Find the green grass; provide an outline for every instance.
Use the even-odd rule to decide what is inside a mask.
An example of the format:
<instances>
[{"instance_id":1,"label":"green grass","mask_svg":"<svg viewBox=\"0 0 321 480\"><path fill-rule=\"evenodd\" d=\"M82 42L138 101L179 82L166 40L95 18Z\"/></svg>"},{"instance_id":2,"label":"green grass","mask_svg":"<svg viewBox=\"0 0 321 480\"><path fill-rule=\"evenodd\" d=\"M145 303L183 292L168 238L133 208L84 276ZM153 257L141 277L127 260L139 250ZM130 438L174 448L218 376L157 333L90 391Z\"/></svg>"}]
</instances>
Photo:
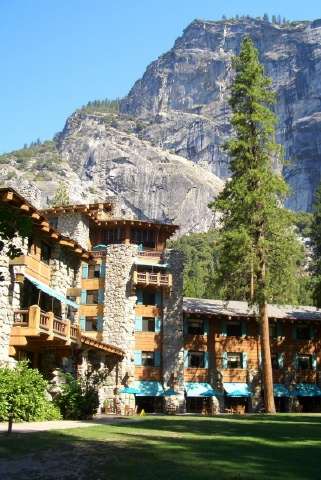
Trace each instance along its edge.
<instances>
[{"instance_id":1,"label":"green grass","mask_svg":"<svg viewBox=\"0 0 321 480\"><path fill-rule=\"evenodd\" d=\"M84 428L29 434L13 434L0 437L0 458L22 458L31 453L36 454L38 460L49 451L54 455L67 455L70 472L73 468L73 462L78 462L74 452L81 452L82 460L87 459L83 473L87 480L129 480L133 479L200 480L205 479L228 480L269 480L273 479L290 480L314 480L320 479L321 415L277 414L279 415L249 415L206 417L178 416L174 417L160 416L135 417L135 421ZM65 479L72 478L65 466Z\"/></svg>"}]
</instances>

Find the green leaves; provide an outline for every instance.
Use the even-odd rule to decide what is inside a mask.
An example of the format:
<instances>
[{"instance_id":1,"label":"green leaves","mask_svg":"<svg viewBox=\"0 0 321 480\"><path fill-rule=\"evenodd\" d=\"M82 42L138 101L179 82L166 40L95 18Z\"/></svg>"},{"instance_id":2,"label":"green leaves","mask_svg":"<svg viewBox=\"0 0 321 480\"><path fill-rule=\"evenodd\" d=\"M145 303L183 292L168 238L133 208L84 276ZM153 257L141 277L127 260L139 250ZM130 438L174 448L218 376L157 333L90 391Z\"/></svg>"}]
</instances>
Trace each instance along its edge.
<instances>
[{"instance_id":1,"label":"green leaves","mask_svg":"<svg viewBox=\"0 0 321 480\"><path fill-rule=\"evenodd\" d=\"M22 253L21 248L15 245L14 240L21 236L23 238L31 236L32 221L29 217L22 215L18 209L14 210L15 209L10 208L5 204L0 204L0 237L2 240L0 247L0 253L6 245L6 255L12 259L21 255Z\"/></svg>"},{"instance_id":2,"label":"green leaves","mask_svg":"<svg viewBox=\"0 0 321 480\"><path fill-rule=\"evenodd\" d=\"M292 229L294 222L293 216L281 206L288 189L283 177L273 172L273 166L276 161L280 162L283 150L275 141L275 117L268 105L275 103L275 94L270 90L271 80L263 75L263 66L259 64L258 53L250 39L246 38L242 43L240 55L233 60L236 71L236 76L231 86L231 97L229 101L233 111L231 122L235 131L235 137L226 142L225 149L231 158L230 168L232 176L223 190L210 206L221 213L222 225L219 245L216 278L216 286L224 289L224 294L227 299L251 299L252 303L294 301L296 297L296 273L301 250ZM251 281L255 288L251 292Z\"/></svg>"},{"instance_id":3,"label":"green leaves","mask_svg":"<svg viewBox=\"0 0 321 480\"><path fill-rule=\"evenodd\" d=\"M32 369L28 367L28 362L18 362L13 369L6 365L2 365L0 369L0 421L7 421L9 413L14 413L14 420L18 422L21 421L38 421L60 419L60 414L58 409L50 402L45 399L45 392L47 387L47 383L36 369Z\"/></svg>"}]
</instances>

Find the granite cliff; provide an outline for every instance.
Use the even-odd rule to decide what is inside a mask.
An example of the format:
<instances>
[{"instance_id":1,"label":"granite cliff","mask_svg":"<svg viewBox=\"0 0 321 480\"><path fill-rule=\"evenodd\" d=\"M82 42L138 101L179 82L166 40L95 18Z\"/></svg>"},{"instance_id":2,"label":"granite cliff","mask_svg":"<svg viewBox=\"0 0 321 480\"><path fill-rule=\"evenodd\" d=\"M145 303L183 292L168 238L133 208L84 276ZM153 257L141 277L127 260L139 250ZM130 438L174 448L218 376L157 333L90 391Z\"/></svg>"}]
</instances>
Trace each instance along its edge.
<instances>
[{"instance_id":1,"label":"granite cliff","mask_svg":"<svg viewBox=\"0 0 321 480\"><path fill-rule=\"evenodd\" d=\"M1 157L0 168L5 182L16 186L25 194L34 185L34 200L41 207L50 202L60 181L70 184L70 199L76 203L99 200L113 194L118 195L123 203L123 214L180 224L182 233L208 230L215 222L214 214L207 206L229 176L229 159L221 147L233 132L229 122L231 112L227 102L233 72L231 57L239 53L240 43L245 36L252 38L260 53L260 61L264 64L265 74L273 78L273 87L277 92L276 114L279 120L277 127L277 141L283 145L288 163L283 172L292 192L285 205L294 210L311 210L313 194L320 180L321 158L321 20L313 22L297 22L286 27L248 18L215 22L196 20L190 24L176 41L172 49L150 64L142 78L137 81L127 96L121 100L119 114L91 112L81 109L69 117L63 130L53 142L46 142L42 147L41 162L36 154L27 156L21 168L21 157L15 152Z\"/></svg>"}]
</instances>

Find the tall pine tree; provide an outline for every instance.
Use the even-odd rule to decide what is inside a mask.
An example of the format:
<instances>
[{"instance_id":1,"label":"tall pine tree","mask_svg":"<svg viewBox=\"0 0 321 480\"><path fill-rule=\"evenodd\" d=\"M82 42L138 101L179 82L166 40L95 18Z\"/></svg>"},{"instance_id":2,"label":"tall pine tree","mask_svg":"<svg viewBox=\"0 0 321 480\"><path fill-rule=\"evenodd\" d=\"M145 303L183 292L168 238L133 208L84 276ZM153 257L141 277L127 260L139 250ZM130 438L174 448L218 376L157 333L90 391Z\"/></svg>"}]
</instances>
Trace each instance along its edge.
<instances>
[{"instance_id":1,"label":"tall pine tree","mask_svg":"<svg viewBox=\"0 0 321 480\"><path fill-rule=\"evenodd\" d=\"M290 303L295 298L296 274L297 269L296 260L299 255L300 248L292 229L294 223L293 214L281 206L287 192L287 187L282 176L275 173L273 167L278 162L279 168L282 161L282 150L275 140L275 129L276 117L269 107L275 102L275 95L270 89L271 79L264 76L263 68L258 59L258 53L249 37L242 41L240 56L232 58L237 74L231 85L231 94L229 102L233 112L231 121L236 135L228 141L225 147L231 159L230 168L232 176L226 183L223 190L210 206L221 213L221 236L219 244L216 284L218 288L223 288L225 300L246 300L256 309L260 330L265 409L269 413L275 412L269 336L268 303Z\"/></svg>"},{"instance_id":2,"label":"tall pine tree","mask_svg":"<svg viewBox=\"0 0 321 480\"><path fill-rule=\"evenodd\" d=\"M311 268L312 272L313 284L313 293L312 295L313 303L317 308L321 308L321 183L320 183L316 192L313 207L313 218L311 226L311 243L313 251L312 258Z\"/></svg>"}]
</instances>

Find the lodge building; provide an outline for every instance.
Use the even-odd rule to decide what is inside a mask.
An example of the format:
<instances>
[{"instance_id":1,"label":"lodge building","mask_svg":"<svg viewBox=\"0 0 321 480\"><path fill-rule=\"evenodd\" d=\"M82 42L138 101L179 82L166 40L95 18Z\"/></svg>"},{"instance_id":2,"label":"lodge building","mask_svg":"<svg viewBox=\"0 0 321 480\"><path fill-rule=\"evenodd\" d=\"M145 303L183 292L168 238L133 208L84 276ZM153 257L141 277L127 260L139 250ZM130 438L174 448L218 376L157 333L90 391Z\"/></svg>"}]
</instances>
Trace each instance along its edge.
<instances>
[{"instance_id":1,"label":"lodge building","mask_svg":"<svg viewBox=\"0 0 321 480\"><path fill-rule=\"evenodd\" d=\"M79 376L98 371L105 371L105 383L100 392L101 403L108 398L115 413L122 413L136 405L147 412L172 411L198 413L233 411L257 412L262 408L264 391L258 323L245 302L230 302L226 305L223 301L183 298L183 274L184 260L182 252L167 248L166 243L178 231L178 226L123 217L116 198L110 197L103 203L61 206L39 211L13 188L0 188L0 206L10 209L13 215L27 215L33 220L33 233L29 239L15 239L24 254L11 260L5 254L5 247L0 256L0 271L4 279L0 283L0 362L29 359L31 367L39 369L48 380L52 379L54 371L59 368ZM312 307L278 307L269 305L271 354L276 405L279 411L320 411L321 385L320 345L321 339L321 313ZM126 387L134 388L138 394L122 393Z\"/></svg>"}]
</instances>

